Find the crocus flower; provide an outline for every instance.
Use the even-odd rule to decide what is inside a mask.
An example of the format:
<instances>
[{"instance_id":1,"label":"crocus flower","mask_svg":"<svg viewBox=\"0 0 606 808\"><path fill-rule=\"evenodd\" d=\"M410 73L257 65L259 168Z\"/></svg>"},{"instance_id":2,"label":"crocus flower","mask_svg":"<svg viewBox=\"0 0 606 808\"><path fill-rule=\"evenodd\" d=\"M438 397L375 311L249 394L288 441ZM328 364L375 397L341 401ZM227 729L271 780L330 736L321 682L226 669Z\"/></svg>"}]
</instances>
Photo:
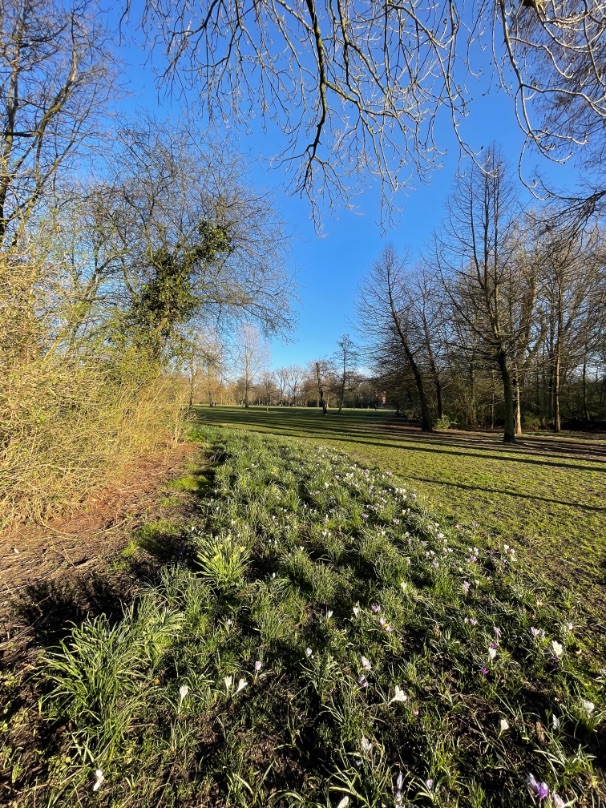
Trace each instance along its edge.
<instances>
[{"instance_id":1,"label":"crocus flower","mask_svg":"<svg viewBox=\"0 0 606 808\"><path fill-rule=\"evenodd\" d=\"M308 658L312 657L313 655L312 649L308 647L307 646L305 653Z\"/></svg>"},{"instance_id":2,"label":"crocus flower","mask_svg":"<svg viewBox=\"0 0 606 808\"><path fill-rule=\"evenodd\" d=\"M333 615L333 610L328 610L326 614L326 619L329 620Z\"/></svg>"},{"instance_id":3,"label":"crocus flower","mask_svg":"<svg viewBox=\"0 0 606 808\"><path fill-rule=\"evenodd\" d=\"M490 661L494 660L497 654L497 652L495 648L491 647L490 646L488 650L488 654Z\"/></svg>"},{"instance_id":4,"label":"crocus flower","mask_svg":"<svg viewBox=\"0 0 606 808\"><path fill-rule=\"evenodd\" d=\"M369 684L367 679L365 675L361 674L358 678L358 683L363 689L368 687Z\"/></svg>"},{"instance_id":5,"label":"crocus flower","mask_svg":"<svg viewBox=\"0 0 606 808\"><path fill-rule=\"evenodd\" d=\"M248 683L245 679L241 678L238 683L237 689L236 690L236 694L240 692L246 687Z\"/></svg>"},{"instance_id":6,"label":"crocus flower","mask_svg":"<svg viewBox=\"0 0 606 808\"><path fill-rule=\"evenodd\" d=\"M93 791L98 791L105 779L103 773L102 769L96 769L95 772L95 782L93 785Z\"/></svg>"},{"instance_id":7,"label":"crocus flower","mask_svg":"<svg viewBox=\"0 0 606 808\"><path fill-rule=\"evenodd\" d=\"M408 697L402 689L397 685L395 687L395 694L389 702L390 705L393 702L406 702Z\"/></svg>"},{"instance_id":8,"label":"crocus flower","mask_svg":"<svg viewBox=\"0 0 606 808\"><path fill-rule=\"evenodd\" d=\"M255 672L259 673L262 668L262 662L258 660L255 663Z\"/></svg>"},{"instance_id":9,"label":"crocus flower","mask_svg":"<svg viewBox=\"0 0 606 808\"><path fill-rule=\"evenodd\" d=\"M375 603L371 605L371 609L374 614L378 614L380 612L381 608L382 607L378 604Z\"/></svg>"},{"instance_id":10,"label":"crocus flower","mask_svg":"<svg viewBox=\"0 0 606 808\"><path fill-rule=\"evenodd\" d=\"M359 604L356 604L353 608L353 613L354 617L358 617L360 610Z\"/></svg>"},{"instance_id":11,"label":"crocus flower","mask_svg":"<svg viewBox=\"0 0 606 808\"><path fill-rule=\"evenodd\" d=\"M430 791L433 789L434 783L433 779L427 779L425 783L426 786L428 791Z\"/></svg>"},{"instance_id":12,"label":"crocus flower","mask_svg":"<svg viewBox=\"0 0 606 808\"><path fill-rule=\"evenodd\" d=\"M186 685L182 685L179 690L180 698L181 702L185 699L189 692L189 687Z\"/></svg>"},{"instance_id":13,"label":"crocus flower","mask_svg":"<svg viewBox=\"0 0 606 808\"><path fill-rule=\"evenodd\" d=\"M549 796L549 789L548 785L544 782L538 782L532 774L529 774L526 783L537 796L540 801L546 800Z\"/></svg>"},{"instance_id":14,"label":"crocus flower","mask_svg":"<svg viewBox=\"0 0 606 808\"><path fill-rule=\"evenodd\" d=\"M585 700L582 700L581 704L588 716L592 714L595 708L595 704L593 702Z\"/></svg>"},{"instance_id":15,"label":"crocus flower","mask_svg":"<svg viewBox=\"0 0 606 808\"><path fill-rule=\"evenodd\" d=\"M501 637L501 629L495 626L493 629L495 635L499 640Z\"/></svg>"},{"instance_id":16,"label":"crocus flower","mask_svg":"<svg viewBox=\"0 0 606 808\"><path fill-rule=\"evenodd\" d=\"M563 653L563 647L560 643L553 639L551 643L551 648L554 655L557 658L561 657Z\"/></svg>"},{"instance_id":17,"label":"crocus flower","mask_svg":"<svg viewBox=\"0 0 606 808\"><path fill-rule=\"evenodd\" d=\"M566 805L564 801L558 794L554 792L552 799L553 801L553 807L556 808L565 808L565 804Z\"/></svg>"},{"instance_id":18,"label":"crocus flower","mask_svg":"<svg viewBox=\"0 0 606 808\"><path fill-rule=\"evenodd\" d=\"M500 721L500 729L499 734L501 734L505 732L509 729L509 725L508 721L504 718L503 717Z\"/></svg>"},{"instance_id":19,"label":"crocus flower","mask_svg":"<svg viewBox=\"0 0 606 808\"><path fill-rule=\"evenodd\" d=\"M558 717L554 714L552 716L552 725L554 730L558 729L560 725L560 721Z\"/></svg>"},{"instance_id":20,"label":"crocus flower","mask_svg":"<svg viewBox=\"0 0 606 808\"><path fill-rule=\"evenodd\" d=\"M363 736L362 735L361 742L361 747L363 752L368 753L372 748L372 744L368 739Z\"/></svg>"},{"instance_id":21,"label":"crocus flower","mask_svg":"<svg viewBox=\"0 0 606 808\"><path fill-rule=\"evenodd\" d=\"M362 656L361 659L361 664L364 670L369 671L371 670L371 665L368 659L364 656Z\"/></svg>"},{"instance_id":22,"label":"crocus flower","mask_svg":"<svg viewBox=\"0 0 606 808\"><path fill-rule=\"evenodd\" d=\"M348 808L346 807L350 805L350 800L348 796L344 796L340 801L337 806L337 808Z\"/></svg>"},{"instance_id":23,"label":"crocus flower","mask_svg":"<svg viewBox=\"0 0 606 808\"><path fill-rule=\"evenodd\" d=\"M483 674L481 675L487 676L489 672L488 668L487 667L483 665L482 667L481 665L480 672Z\"/></svg>"},{"instance_id":24,"label":"crocus flower","mask_svg":"<svg viewBox=\"0 0 606 808\"><path fill-rule=\"evenodd\" d=\"M462 583L462 587L465 594L467 594L468 593L470 588L470 584L467 580Z\"/></svg>"},{"instance_id":25,"label":"crocus flower","mask_svg":"<svg viewBox=\"0 0 606 808\"><path fill-rule=\"evenodd\" d=\"M224 676L224 681L226 689L228 692L231 688L233 683L233 676L226 676L225 678Z\"/></svg>"}]
</instances>

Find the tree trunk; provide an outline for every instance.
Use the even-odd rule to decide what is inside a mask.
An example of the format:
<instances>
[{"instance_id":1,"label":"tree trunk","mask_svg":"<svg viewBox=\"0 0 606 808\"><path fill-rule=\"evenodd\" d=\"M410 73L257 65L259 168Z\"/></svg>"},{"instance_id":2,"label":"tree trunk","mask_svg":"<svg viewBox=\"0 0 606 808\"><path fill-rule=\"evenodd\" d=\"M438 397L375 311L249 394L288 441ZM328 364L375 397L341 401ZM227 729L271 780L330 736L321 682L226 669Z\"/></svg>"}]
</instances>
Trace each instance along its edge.
<instances>
[{"instance_id":1,"label":"tree trunk","mask_svg":"<svg viewBox=\"0 0 606 808\"><path fill-rule=\"evenodd\" d=\"M421 413L421 430L424 432L432 432L433 428L430 408L427 399L424 387L422 376L410 352L408 357L413 373L418 394Z\"/></svg>"},{"instance_id":2,"label":"tree trunk","mask_svg":"<svg viewBox=\"0 0 606 808\"><path fill-rule=\"evenodd\" d=\"M502 352L498 352L497 361L502 379L504 399L504 434L503 441L507 443L515 443L514 397L512 380L508 365L506 355Z\"/></svg>"},{"instance_id":3,"label":"tree trunk","mask_svg":"<svg viewBox=\"0 0 606 808\"><path fill-rule=\"evenodd\" d=\"M586 347L584 356L582 374L582 399L583 415L586 422L589 422L588 395L587 397L587 349Z\"/></svg>"},{"instance_id":4,"label":"tree trunk","mask_svg":"<svg viewBox=\"0 0 606 808\"><path fill-rule=\"evenodd\" d=\"M521 405L521 395L519 377L516 370L514 382L515 398L515 436L522 436Z\"/></svg>"},{"instance_id":5,"label":"tree trunk","mask_svg":"<svg viewBox=\"0 0 606 808\"><path fill-rule=\"evenodd\" d=\"M553 399L553 416L554 432L558 433L561 432L560 398L560 387L561 365L559 343L556 347L556 352L554 361L552 389Z\"/></svg>"}]
</instances>

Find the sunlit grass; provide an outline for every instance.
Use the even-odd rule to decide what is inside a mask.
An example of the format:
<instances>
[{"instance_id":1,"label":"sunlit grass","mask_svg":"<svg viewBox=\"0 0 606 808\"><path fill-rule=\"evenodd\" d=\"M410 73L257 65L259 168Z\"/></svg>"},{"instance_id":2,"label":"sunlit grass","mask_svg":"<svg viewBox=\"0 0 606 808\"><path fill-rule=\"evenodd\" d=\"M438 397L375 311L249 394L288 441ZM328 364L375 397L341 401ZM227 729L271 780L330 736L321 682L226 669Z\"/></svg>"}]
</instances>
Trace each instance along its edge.
<instances>
[{"instance_id":1,"label":"sunlit grass","mask_svg":"<svg viewBox=\"0 0 606 808\"><path fill-rule=\"evenodd\" d=\"M398 475L426 499L432 511L451 522L473 527L486 546L508 540L541 575L548 569L551 580L558 580L592 603L605 608L604 586L606 572L606 440L588 436L573 436L576 442L591 451L592 447L602 455L576 457L570 452L554 453L554 449L566 443L567 435L559 437L543 433L523 437L520 447L504 447L497 433L466 437L462 432L427 436L418 431L394 430L390 428L397 421L392 412L346 411L341 415L332 412L324 418L318 410L306 408L252 408L219 407L198 409L196 415L204 422L305 439L342 449L358 461Z\"/></svg>"},{"instance_id":2,"label":"sunlit grass","mask_svg":"<svg viewBox=\"0 0 606 808\"><path fill-rule=\"evenodd\" d=\"M215 466L188 525L177 529L161 521L140 532L140 541L163 560L161 575L115 623L104 617L85 620L58 649L49 650L37 674L42 714L56 734L48 750L41 749L35 794L39 804L130 806L368 806L519 806L537 804L548 788L544 806L596 806L606 798L603 777L593 761L603 753L604 680L583 643L584 621L573 598L561 591L541 588L505 542L490 552L478 546L475 529L441 523L393 473L368 470L329 448L246 433L202 428L197 437L210 441Z\"/></svg>"}]
</instances>

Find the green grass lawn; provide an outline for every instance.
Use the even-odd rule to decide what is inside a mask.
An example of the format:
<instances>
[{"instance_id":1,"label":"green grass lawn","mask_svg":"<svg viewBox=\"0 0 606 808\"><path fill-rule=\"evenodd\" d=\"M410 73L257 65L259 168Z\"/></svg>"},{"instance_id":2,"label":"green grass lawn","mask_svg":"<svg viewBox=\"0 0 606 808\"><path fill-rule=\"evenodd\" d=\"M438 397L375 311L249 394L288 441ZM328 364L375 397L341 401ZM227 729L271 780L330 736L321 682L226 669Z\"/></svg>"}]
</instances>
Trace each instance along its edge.
<instances>
[{"instance_id":1,"label":"green grass lawn","mask_svg":"<svg viewBox=\"0 0 606 808\"><path fill-rule=\"evenodd\" d=\"M517 447L505 447L497 433L465 433L460 431L425 435L419 431L398 427L392 411L345 411L341 416L334 412L324 417L318 410L306 408L256 408L218 407L196 409L196 416L204 422L300 438L339 448L366 465L397 474L429 502L432 511L451 521L475 527L479 540L488 545L507 543L515 545L538 574L548 573L550 580L567 586L592 607L599 627L606 631L604 623L606 560L606 436L555 436L548 434L525 435Z\"/></svg>"},{"instance_id":2,"label":"green grass lawn","mask_svg":"<svg viewBox=\"0 0 606 808\"><path fill-rule=\"evenodd\" d=\"M202 465L170 487L190 495L190 507L177 518L146 525L138 534L138 548L126 548L122 560L141 581L136 597L84 615L67 627L60 647L46 648L29 677L30 703L17 710L19 694L8 701L0 741L0 765L10 773L10 804L18 808L44 806L127 808L402 808L415 805L425 808L597 808L606 798L604 775L606 680L595 660L577 604L563 590L543 591L510 546L491 551L475 546L476 530L440 523L415 493L394 473L370 469L327 447L244 431L195 426L191 433L206 449Z\"/></svg>"}]
</instances>

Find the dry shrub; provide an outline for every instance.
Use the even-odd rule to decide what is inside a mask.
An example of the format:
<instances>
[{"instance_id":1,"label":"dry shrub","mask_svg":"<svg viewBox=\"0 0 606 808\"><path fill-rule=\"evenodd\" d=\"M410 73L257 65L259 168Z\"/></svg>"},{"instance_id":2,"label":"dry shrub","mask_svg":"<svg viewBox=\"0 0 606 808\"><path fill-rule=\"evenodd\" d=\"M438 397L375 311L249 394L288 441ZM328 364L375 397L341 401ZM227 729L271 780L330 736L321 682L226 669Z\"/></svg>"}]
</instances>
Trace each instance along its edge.
<instances>
[{"instance_id":1,"label":"dry shrub","mask_svg":"<svg viewBox=\"0 0 606 808\"><path fill-rule=\"evenodd\" d=\"M0 397L0 527L14 520L41 519L75 502L92 489L119 475L131 459L170 444L176 435L183 404L183 390L176 380L152 367L138 364L136 357L127 355L110 362L97 359L80 360L57 358L51 362L42 359L21 363L5 369Z\"/></svg>"}]
</instances>

